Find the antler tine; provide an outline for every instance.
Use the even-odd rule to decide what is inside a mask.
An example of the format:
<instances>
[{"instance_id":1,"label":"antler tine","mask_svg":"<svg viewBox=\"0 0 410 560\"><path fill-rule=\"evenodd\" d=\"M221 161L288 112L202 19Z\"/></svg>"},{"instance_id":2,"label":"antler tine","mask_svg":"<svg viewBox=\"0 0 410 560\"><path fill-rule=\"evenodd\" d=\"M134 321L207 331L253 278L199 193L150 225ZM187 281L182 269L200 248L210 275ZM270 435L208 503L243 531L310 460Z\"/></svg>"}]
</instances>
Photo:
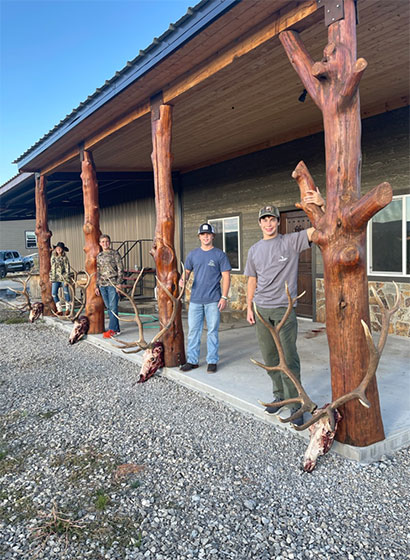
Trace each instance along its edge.
<instances>
[{"instance_id":1,"label":"antler tine","mask_svg":"<svg viewBox=\"0 0 410 560\"><path fill-rule=\"evenodd\" d=\"M155 335L150 343L152 345L163 336L163 335L172 325L175 319L178 307L184 292L186 283L185 278L185 270L183 264L181 260L183 284L179 293L176 298L161 281L156 277L158 283L168 296L171 300L173 305L173 309L170 318L164 327Z\"/></svg>"},{"instance_id":2,"label":"antler tine","mask_svg":"<svg viewBox=\"0 0 410 560\"><path fill-rule=\"evenodd\" d=\"M286 292L288 299L288 306L286 311L284 315L279 323L277 327L277 331L279 332L285 323L289 316L292 310L294 303L299 299L305 295L306 291L304 291L299 295L293 298L292 298L288 287L288 283L286 282L285 281L285 286Z\"/></svg>"},{"instance_id":3,"label":"antler tine","mask_svg":"<svg viewBox=\"0 0 410 560\"><path fill-rule=\"evenodd\" d=\"M378 343L378 351L380 355L384 348L387 338L388 332L388 328L391 316L398 310L400 303L401 297L399 289L397 283L393 282L395 289L396 294L395 301L393 305L390 309L385 306L382 301L375 289L371 285L370 290L372 294L375 298L377 302L382 313L382 325L381 332Z\"/></svg>"}]
</instances>

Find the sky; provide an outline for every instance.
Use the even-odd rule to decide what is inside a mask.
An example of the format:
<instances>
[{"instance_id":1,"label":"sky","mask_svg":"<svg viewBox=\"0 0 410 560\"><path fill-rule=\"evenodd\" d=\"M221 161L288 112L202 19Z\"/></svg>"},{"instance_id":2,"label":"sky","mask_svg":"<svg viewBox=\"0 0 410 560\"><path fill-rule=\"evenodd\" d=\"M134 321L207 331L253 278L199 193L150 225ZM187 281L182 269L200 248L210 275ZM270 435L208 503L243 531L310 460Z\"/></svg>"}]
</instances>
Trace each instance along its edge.
<instances>
[{"instance_id":1,"label":"sky","mask_svg":"<svg viewBox=\"0 0 410 560\"><path fill-rule=\"evenodd\" d=\"M143 49L185 14L188 8L197 4L200 0L0 0L0 186L18 173L18 166L12 163L107 80L120 70Z\"/></svg>"}]
</instances>

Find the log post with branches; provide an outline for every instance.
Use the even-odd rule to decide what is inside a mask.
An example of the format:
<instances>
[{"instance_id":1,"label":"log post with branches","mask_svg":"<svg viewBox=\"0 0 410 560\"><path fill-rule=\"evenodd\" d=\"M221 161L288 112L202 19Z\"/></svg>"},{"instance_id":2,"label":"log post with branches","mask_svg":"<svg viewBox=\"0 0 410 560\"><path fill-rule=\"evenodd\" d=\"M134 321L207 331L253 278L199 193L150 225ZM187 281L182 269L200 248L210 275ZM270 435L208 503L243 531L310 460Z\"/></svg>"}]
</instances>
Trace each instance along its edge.
<instances>
[{"instance_id":1,"label":"log post with branches","mask_svg":"<svg viewBox=\"0 0 410 560\"><path fill-rule=\"evenodd\" d=\"M56 310L55 304L52 295L51 284L49 275L50 275L51 264L50 260L51 246L50 241L52 234L48 227L48 210L46 190L46 179L44 175L36 174L35 183L36 228L35 232L37 238L39 261L40 284L42 301L44 308L44 315L50 315L52 311Z\"/></svg>"},{"instance_id":2,"label":"log post with branches","mask_svg":"<svg viewBox=\"0 0 410 560\"><path fill-rule=\"evenodd\" d=\"M86 314L90 322L89 333L94 334L102 333L104 329L104 306L102 297L95 294L97 265L96 260L97 256L100 251L99 238L101 234L99 223L99 207L98 184L93 160L91 152L84 150L82 153L82 159L81 163L82 171L81 175L83 192L84 206L84 223L83 228L85 240L84 253L85 251L85 270L91 279L87 287L86 296Z\"/></svg>"},{"instance_id":3,"label":"log post with branches","mask_svg":"<svg viewBox=\"0 0 410 560\"><path fill-rule=\"evenodd\" d=\"M356 59L356 16L354 0L344 0L344 18L328 26L328 43L324 49L323 60L314 63L296 31L289 30L281 33L280 39L289 58L310 96L322 112L324 125L326 161L326 209L324 213L312 204L300 204L316 229L313 240L320 248L323 254L326 309L326 322L330 356L333 400L351 391L360 384L367 370L369 360L362 320L369 325L368 288L366 268L366 228L368 220L392 200L392 189L388 183L382 183L361 198L360 182L361 162L361 124L358 85L368 63L362 58ZM357 446L367 446L384 438L376 380L372 378L366 393L371 404L369 409L362 408L355 399L341 406L343 418L337 433L337 439L341 442ZM292 173L299 185L302 199L306 188L315 188L313 180L302 161Z\"/></svg>"},{"instance_id":4,"label":"log post with branches","mask_svg":"<svg viewBox=\"0 0 410 560\"><path fill-rule=\"evenodd\" d=\"M157 276L160 282L158 286L158 305L159 319L162 326L168 323L173 311L171 299L161 286L162 283L174 297L178 296L178 285L179 277L174 246L175 217L174 200L174 194L172 182L172 155L171 151L172 129L172 106L160 103L153 106L151 116L152 138L153 150L151 156L154 174L156 217L155 237L151 253L155 260ZM162 340L164 347L164 357L165 365L172 367L185 363L184 339L181 315L181 307L179 307L172 325L164 334Z\"/></svg>"}]
</instances>

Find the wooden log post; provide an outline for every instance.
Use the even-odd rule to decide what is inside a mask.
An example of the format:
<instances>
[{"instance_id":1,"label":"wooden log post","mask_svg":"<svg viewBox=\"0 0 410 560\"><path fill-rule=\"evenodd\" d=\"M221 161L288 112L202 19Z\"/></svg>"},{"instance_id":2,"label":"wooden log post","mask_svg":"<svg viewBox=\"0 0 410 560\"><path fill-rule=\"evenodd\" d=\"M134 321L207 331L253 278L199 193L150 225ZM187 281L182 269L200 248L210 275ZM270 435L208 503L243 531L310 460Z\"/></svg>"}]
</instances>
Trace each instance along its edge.
<instances>
[{"instance_id":1,"label":"wooden log post","mask_svg":"<svg viewBox=\"0 0 410 560\"><path fill-rule=\"evenodd\" d=\"M174 200L174 194L172 182L172 157L171 150L172 128L172 109L171 105L157 104L152 109L151 118L153 151L151 156L154 174L156 217L156 224L155 237L151 253L154 258L156 266L156 272L159 279L173 295L177 296L179 276L174 245L175 217ZM161 339L164 345L164 358L166 366L173 367L185 363L184 339L181 315L181 308L179 305L174 323ZM158 304L159 318L161 325L165 325L171 316L172 310L172 303L163 289L158 285Z\"/></svg>"},{"instance_id":2,"label":"wooden log post","mask_svg":"<svg viewBox=\"0 0 410 560\"><path fill-rule=\"evenodd\" d=\"M44 175L36 174L35 181L35 195L36 217L36 229L35 231L37 239L39 258L40 286L42 303L44 304L44 315L51 315L51 310L56 311L56 307L52 295L50 276L51 262L50 264L51 248L50 240L52 233L48 228L48 208L46 190L46 179Z\"/></svg>"},{"instance_id":3,"label":"wooden log post","mask_svg":"<svg viewBox=\"0 0 410 560\"><path fill-rule=\"evenodd\" d=\"M328 41L322 61L314 63L296 31L281 32L280 39L290 60L309 94L323 113L326 159L326 209L325 214L312 205L300 205L306 212L317 230L313 239L319 246L323 254L326 309L326 322L330 356L333 400L352 390L362 381L368 366L369 358L361 319L370 326L366 264L366 227L369 219L392 200L392 189L388 183L383 183L361 198L360 182L361 160L361 125L358 86L367 64L363 58L356 59L356 17L354 0L344 0L344 19L331 24L328 29ZM343 419L339 426L336 437L341 442L357 446L366 446L385 438L375 378L369 386L366 393L372 406L367 410L356 399L342 406ZM314 186L313 180L302 161L292 175L298 181L302 194L307 185Z\"/></svg>"},{"instance_id":4,"label":"wooden log post","mask_svg":"<svg viewBox=\"0 0 410 560\"><path fill-rule=\"evenodd\" d=\"M104 306L102 297L95 294L96 284L96 257L100 251L99 238L101 234L99 223L99 207L98 184L93 160L91 152L85 150L81 152L82 158L81 165L82 171L81 175L83 192L84 208L84 224L83 228L85 240L84 253L85 251L85 269L88 274L92 275L91 280L86 292L86 314L90 322L89 334L95 334L102 333L104 329Z\"/></svg>"}]
</instances>

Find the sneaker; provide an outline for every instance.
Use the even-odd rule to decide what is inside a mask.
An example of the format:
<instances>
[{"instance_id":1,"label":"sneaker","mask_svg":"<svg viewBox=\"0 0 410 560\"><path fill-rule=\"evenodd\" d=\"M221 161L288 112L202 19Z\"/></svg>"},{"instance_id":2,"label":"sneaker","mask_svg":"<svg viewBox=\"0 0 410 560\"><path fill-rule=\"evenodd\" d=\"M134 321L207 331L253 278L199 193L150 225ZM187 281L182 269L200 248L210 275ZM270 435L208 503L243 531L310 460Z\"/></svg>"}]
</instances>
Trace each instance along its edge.
<instances>
[{"instance_id":1,"label":"sneaker","mask_svg":"<svg viewBox=\"0 0 410 560\"><path fill-rule=\"evenodd\" d=\"M104 332L103 334L103 338L110 338L114 335L114 331L111 329L109 330Z\"/></svg>"},{"instance_id":2,"label":"sneaker","mask_svg":"<svg viewBox=\"0 0 410 560\"><path fill-rule=\"evenodd\" d=\"M273 403L280 402L284 399L283 398L275 397L273 401L270 404L270 405L265 408L265 413L269 415L275 415L277 414L282 410L283 406L277 406Z\"/></svg>"},{"instance_id":3,"label":"sneaker","mask_svg":"<svg viewBox=\"0 0 410 560\"><path fill-rule=\"evenodd\" d=\"M302 426L304 422L303 421L303 413L302 416L292 421L291 423L297 426ZM299 409L300 411L300 407L296 408L296 407L290 409L290 416L291 416L297 412Z\"/></svg>"},{"instance_id":4,"label":"sneaker","mask_svg":"<svg viewBox=\"0 0 410 560\"><path fill-rule=\"evenodd\" d=\"M207 372L210 373L216 373L217 369L217 364L211 364L213 363L209 364L208 364L207 368Z\"/></svg>"},{"instance_id":5,"label":"sneaker","mask_svg":"<svg viewBox=\"0 0 410 560\"><path fill-rule=\"evenodd\" d=\"M186 372L190 371L199 367L199 364L193 364L188 362L180 366L180 370L184 372Z\"/></svg>"},{"instance_id":6,"label":"sneaker","mask_svg":"<svg viewBox=\"0 0 410 560\"><path fill-rule=\"evenodd\" d=\"M121 333L121 331L114 331L112 335L112 337L116 337L120 335Z\"/></svg>"}]
</instances>

